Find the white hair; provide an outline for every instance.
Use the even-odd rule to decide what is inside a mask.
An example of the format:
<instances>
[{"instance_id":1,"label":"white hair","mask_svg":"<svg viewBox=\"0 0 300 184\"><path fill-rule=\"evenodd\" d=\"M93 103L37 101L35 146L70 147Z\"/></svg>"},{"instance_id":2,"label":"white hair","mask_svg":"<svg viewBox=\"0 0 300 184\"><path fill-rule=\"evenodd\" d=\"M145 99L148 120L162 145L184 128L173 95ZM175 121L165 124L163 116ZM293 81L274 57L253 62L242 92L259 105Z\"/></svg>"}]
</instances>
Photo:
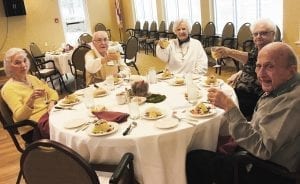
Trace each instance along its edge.
<instances>
[{"instance_id":1,"label":"white hair","mask_svg":"<svg viewBox=\"0 0 300 184\"><path fill-rule=\"evenodd\" d=\"M29 68L28 66L28 71L30 67L30 63L27 57L27 54L23 49L19 48L13 48L9 49L5 54L4 59L4 69L7 76L11 77L13 73L11 69L11 66L12 60L16 55L20 55L23 56L24 59L26 59L26 63L28 64Z\"/></svg>"}]
</instances>

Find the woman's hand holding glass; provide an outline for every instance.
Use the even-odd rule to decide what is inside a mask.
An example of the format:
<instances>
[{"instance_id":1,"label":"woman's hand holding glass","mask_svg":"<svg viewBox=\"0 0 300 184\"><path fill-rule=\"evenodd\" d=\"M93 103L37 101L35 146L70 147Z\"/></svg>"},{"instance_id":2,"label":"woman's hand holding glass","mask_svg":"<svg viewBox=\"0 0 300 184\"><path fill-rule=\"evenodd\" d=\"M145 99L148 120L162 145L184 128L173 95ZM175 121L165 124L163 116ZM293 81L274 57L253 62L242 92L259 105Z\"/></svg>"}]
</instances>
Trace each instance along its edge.
<instances>
[{"instance_id":1,"label":"woman's hand holding glass","mask_svg":"<svg viewBox=\"0 0 300 184\"><path fill-rule=\"evenodd\" d=\"M161 38L158 42L159 46L163 49L167 48L169 44L169 42L167 38Z\"/></svg>"}]
</instances>

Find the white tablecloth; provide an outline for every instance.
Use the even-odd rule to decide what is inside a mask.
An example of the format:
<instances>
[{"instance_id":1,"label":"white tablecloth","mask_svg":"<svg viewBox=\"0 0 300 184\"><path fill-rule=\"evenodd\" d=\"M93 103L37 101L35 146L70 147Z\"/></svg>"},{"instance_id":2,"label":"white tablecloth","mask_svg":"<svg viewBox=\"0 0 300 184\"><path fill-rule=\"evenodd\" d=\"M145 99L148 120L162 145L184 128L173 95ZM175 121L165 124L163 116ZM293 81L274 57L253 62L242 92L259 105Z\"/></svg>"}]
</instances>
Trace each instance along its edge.
<instances>
[{"instance_id":1,"label":"white tablecloth","mask_svg":"<svg viewBox=\"0 0 300 184\"><path fill-rule=\"evenodd\" d=\"M216 148L221 116L224 110L218 109L215 115L199 119L196 127L187 123L182 121L175 128L165 129L159 129L154 126L155 121L142 119L137 120L138 124L129 135L123 137L122 133L128 126L131 121L128 117L128 122L121 123L117 132L111 135L95 137L90 136L84 131L75 132L73 129L64 129L64 123L80 118L87 119L89 114L83 102L73 107L79 110L67 110L51 112L50 117L50 131L51 139L62 143L72 148L90 162L95 162L116 163L126 151L134 153L134 160L135 174L137 179L140 183L151 184L182 184L186 183L185 168L185 163L186 153L193 149L200 149L215 150ZM141 113L148 107L153 105L163 109L166 114L165 118L170 118L172 109L176 109L180 113L189 105L183 96L186 90L186 86L172 86L165 82L157 82L159 83L150 85L150 92L163 94L167 95L167 99L161 103L155 104L145 104L140 106ZM113 90L109 96L94 99L96 104L104 104L109 110L125 112L128 112L128 105L117 105L115 98L116 93L124 90L124 86ZM200 86L202 99L206 101L206 88ZM225 87L232 90L228 85L222 85ZM183 116L189 116L183 112ZM233 98L237 99L234 93Z\"/></svg>"},{"instance_id":2,"label":"white tablecloth","mask_svg":"<svg viewBox=\"0 0 300 184\"><path fill-rule=\"evenodd\" d=\"M47 52L45 54L45 60L53 60L59 72L63 75L71 72L70 67L68 63L69 59L71 62L72 52L74 51L69 51L71 52L61 52L57 53Z\"/></svg>"}]
</instances>

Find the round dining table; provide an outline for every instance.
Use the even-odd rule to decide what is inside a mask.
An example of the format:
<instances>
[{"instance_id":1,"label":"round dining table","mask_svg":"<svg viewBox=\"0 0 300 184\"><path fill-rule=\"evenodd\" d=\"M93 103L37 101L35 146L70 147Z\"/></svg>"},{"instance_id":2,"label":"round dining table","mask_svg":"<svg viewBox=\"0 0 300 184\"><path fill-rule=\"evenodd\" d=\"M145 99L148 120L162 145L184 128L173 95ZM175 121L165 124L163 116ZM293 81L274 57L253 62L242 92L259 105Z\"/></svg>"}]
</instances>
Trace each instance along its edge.
<instances>
[{"instance_id":1,"label":"round dining table","mask_svg":"<svg viewBox=\"0 0 300 184\"><path fill-rule=\"evenodd\" d=\"M63 144L71 148L80 154L83 158L92 163L99 163L116 164L124 153L129 152L133 153L134 157L134 166L135 176L138 182L145 184L182 184L186 183L185 162L187 152L194 149L205 149L215 151L217 146L217 142L222 114L225 112L221 109L212 106L213 114L202 117L194 117L189 113L192 106L187 100L185 96L187 89L186 85L176 85L173 78L168 80L158 80L158 82L153 84L149 84L149 92L152 94L158 94L165 95L166 99L159 103L146 103L139 105L140 118L135 120L128 118L125 122L117 124L113 133L99 136L91 134L91 127L83 130L66 126L73 122L83 121L90 122L95 119L87 108L84 102L86 98L80 97L81 101L70 108L62 109L53 109L50 113L49 121L50 127L50 138ZM129 113L129 109L128 104L118 105L116 98L116 94L122 92L131 85L128 81L117 85L105 96L94 98L95 105L101 106L105 106L107 110L120 112ZM210 86L204 85L200 78L195 78L194 82L199 91L198 101L207 102L207 90ZM162 114L158 119L150 119L145 116L145 111L151 107L155 107L161 110ZM218 87L230 94L232 98L237 104L237 98L232 88L220 80ZM125 137L123 133L126 129L134 120L137 124ZM75 92L79 95L84 94L87 89L90 90L94 86ZM96 84L99 86L105 88L105 82ZM177 118L171 116L176 111Z\"/></svg>"}]
</instances>

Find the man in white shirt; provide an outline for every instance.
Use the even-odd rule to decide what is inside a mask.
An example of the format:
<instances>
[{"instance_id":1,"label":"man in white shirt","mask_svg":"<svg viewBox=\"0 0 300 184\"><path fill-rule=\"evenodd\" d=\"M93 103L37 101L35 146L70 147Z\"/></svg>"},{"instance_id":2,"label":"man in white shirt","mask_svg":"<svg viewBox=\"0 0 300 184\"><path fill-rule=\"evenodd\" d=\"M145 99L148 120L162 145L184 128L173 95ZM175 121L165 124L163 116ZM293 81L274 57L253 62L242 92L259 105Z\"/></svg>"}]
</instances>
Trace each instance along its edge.
<instances>
[{"instance_id":1,"label":"man in white shirt","mask_svg":"<svg viewBox=\"0 0 300 184\"><path fill-rule=\"evenodd\" d=\"M103 31L98 31L93 34L92 49L88 52L86 53L85 57L86 79L86 84L88 85L96 81L102 81L106 79L106 76L112 75L115 76L122 76L130 72L129 68L120 57L120 53L119 53L115 51L109 51L108 46L109 48L109 41L108 37L107 32Z\"/></svg>"}]
</instances>

